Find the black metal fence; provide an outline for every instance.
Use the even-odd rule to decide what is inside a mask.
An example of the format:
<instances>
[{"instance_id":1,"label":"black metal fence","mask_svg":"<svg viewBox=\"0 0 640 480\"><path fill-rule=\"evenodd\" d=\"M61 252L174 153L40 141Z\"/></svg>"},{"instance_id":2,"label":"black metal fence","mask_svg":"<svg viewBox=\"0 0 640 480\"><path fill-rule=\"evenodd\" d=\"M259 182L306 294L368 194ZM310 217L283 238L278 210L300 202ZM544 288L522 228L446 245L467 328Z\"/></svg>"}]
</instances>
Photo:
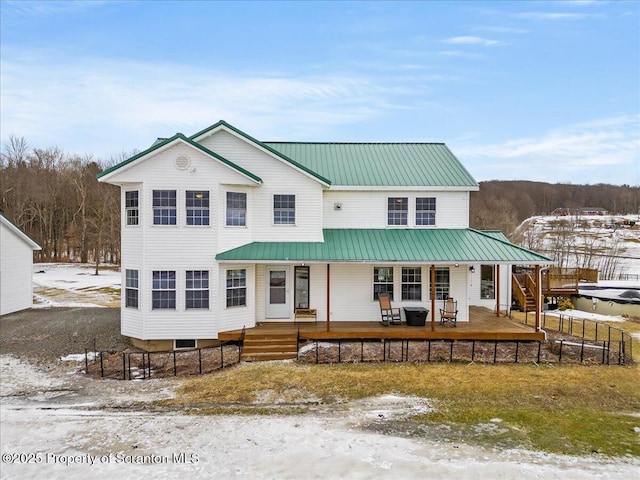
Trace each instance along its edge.
<instances>
[{"instance_id":1,"label":"black metal fence","mask_svg":"<svg viewBox=\"0 0 640 480\"><path fill-rule=\"evenodd\" d=\"M469 340L411 340L407 339L397 340L346 339L327 341L310 341L299 348L298 361L313 363L353 363L376 362L452 362L507 363L530 362L540 363L548 360L548 355L539 341L491 341Z\"/></svg>"},{"instance_id":2,"label":"black metal fence","mask_svg":"<svg viewBox=\"0 0 640 480\"><path fill-rule=\"evenodd\" d=\"M579 358L581 362L598 360L597 363L623 365L633 361L633 339L630 334L621 329L602 322L581 318L577 318L567 314L549 315L543 311L540 327L548 334L553 352L559 357L559 362L566 361L570 358ZM528 315L524 315L524 323L531 326L535 320L531 321Z\"/></svg>"},{"instance_id":3,"label":"black metal fence","mask_svg":"<svg viewBox=\"0 0 640 480\"><path fill-rule=\"evenodd\" d=\"M209 373L240 363L242 348L242 342L236 343L225 343L212 347L187 350L152 352L131 351L127 352L109 352L101 351L93 353L85 349L85 373L106 378L126 380L140 380L180 375L183 376Z\"/></svg>"}]
</instances>

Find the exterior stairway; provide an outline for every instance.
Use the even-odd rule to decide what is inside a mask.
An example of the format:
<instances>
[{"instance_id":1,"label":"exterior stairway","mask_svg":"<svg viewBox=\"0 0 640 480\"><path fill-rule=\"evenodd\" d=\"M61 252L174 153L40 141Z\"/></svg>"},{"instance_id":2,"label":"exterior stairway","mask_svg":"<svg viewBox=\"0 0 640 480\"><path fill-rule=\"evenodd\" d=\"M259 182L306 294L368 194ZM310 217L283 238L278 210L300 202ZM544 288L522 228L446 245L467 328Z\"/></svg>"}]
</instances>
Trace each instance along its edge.
<instances>
[{"instance_id":1,"label":"exterior stairway","mask_svg":"<svg viewBox=\"0 0 640 480\"><path fill-rule=\"evenodd\" d=\"M280 332L258 333L247 331L245 335L241 359L243 361L257 361L278 360L293 359L297 358L297 332Z\"/></svg>"},{"instance_id":2,"label":"exterior stairway","mask_svg":"<svg viewBox=\"0 0 640 480\"><path fill-rule=\"evenodd\" d=\"M528 289L525 289L526 300L525 303L525 311L535 311L536 307L535 296L533 292Z\"/></svg>"},{"instance_id":3,"label":"exterior stairway","mask_svg":"<svg viewBox=\"0 0 640 480\"><path fill-rule=\"evenodd\" d=\"M513 297L519 307L523 311L535 311L536 307L535 292L536 289L535 280L533 276L529 274L512 274L512 289Z\"/></svg>"}]
</instances>

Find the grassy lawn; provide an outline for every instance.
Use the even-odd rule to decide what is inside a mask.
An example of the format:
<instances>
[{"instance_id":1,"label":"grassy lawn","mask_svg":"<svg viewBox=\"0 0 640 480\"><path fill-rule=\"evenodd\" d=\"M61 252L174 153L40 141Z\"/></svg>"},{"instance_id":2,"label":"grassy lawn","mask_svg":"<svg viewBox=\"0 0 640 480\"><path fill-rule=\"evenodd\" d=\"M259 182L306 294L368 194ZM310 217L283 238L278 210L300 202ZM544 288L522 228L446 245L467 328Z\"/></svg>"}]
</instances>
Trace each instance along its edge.
<instances>
[{"instance_id":1,"label":"grassy lawn","mask_svg":"<svg viewBox=\"0 0 640 480\"><path fill-rule=\"evenodd\" d=\"M422 436L491 446L522 447L573 455L597 453L613 456L640 456L640 433L634 430L640 428L640 367L566 366L447 364L390 364L308 365L269 362L246 364L210 375L188 379L182 386L176 398L162 403L187 408L199 413L262 413L299 414L322 403L327 409L340 410L346 401L389 394L415 396L430 399L434 407L433 412L398 421L397 434Z\"/></svg>"}]
</instances>

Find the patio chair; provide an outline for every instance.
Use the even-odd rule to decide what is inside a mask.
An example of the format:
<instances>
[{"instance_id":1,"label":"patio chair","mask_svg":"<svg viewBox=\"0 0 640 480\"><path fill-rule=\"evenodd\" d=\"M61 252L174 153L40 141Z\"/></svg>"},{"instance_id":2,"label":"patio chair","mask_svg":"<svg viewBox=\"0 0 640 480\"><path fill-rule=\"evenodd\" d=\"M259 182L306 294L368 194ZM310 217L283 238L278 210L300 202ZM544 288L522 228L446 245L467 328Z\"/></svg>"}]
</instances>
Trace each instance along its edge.
<instances>
[{"instance_id":1,"label":"patio chair","mask_svg":"<svg viewBox=\"0 0 640 480\"><path fill-rule=\"evenodd\" d=\"M397 325L401 325L401 315L400 308L392 308L390 298L388 294L379 294L378 299L380 304L381 314L382 319L381 323L386 326L390 324Z\"/></svg>"},{"instance_id":2,"label":"patio chair","mask_svg":"<svg viewBox=\"0 0 640 480\"><path fill-rule=\"evenodd\" d=\"M457 308L457 301L450 297L444 301L443 307L440 311L440 324L442 325L446 322L453 322L455 328L456 325L458 311Z\"/></svg>"}]
</instances>

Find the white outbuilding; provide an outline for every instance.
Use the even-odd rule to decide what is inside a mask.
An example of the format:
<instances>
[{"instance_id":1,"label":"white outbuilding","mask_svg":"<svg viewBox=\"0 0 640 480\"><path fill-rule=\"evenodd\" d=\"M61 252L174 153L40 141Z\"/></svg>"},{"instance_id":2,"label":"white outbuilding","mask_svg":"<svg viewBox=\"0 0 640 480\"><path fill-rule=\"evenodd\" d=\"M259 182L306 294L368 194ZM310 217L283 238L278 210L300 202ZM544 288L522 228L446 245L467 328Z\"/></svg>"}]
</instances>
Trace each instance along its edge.
<instances>
[{"instance_id":1,"label":"white outbuilding","mask_svg":"<svg viewBox=\"0 0 640 480\"><path fill-rule=\"evenodd\" d=\"M33 307L33 285L32 281L33 271L33 250L41 250L41 246L9 220L0 211L0 316Z\"/></svg>"}]
</instances>

